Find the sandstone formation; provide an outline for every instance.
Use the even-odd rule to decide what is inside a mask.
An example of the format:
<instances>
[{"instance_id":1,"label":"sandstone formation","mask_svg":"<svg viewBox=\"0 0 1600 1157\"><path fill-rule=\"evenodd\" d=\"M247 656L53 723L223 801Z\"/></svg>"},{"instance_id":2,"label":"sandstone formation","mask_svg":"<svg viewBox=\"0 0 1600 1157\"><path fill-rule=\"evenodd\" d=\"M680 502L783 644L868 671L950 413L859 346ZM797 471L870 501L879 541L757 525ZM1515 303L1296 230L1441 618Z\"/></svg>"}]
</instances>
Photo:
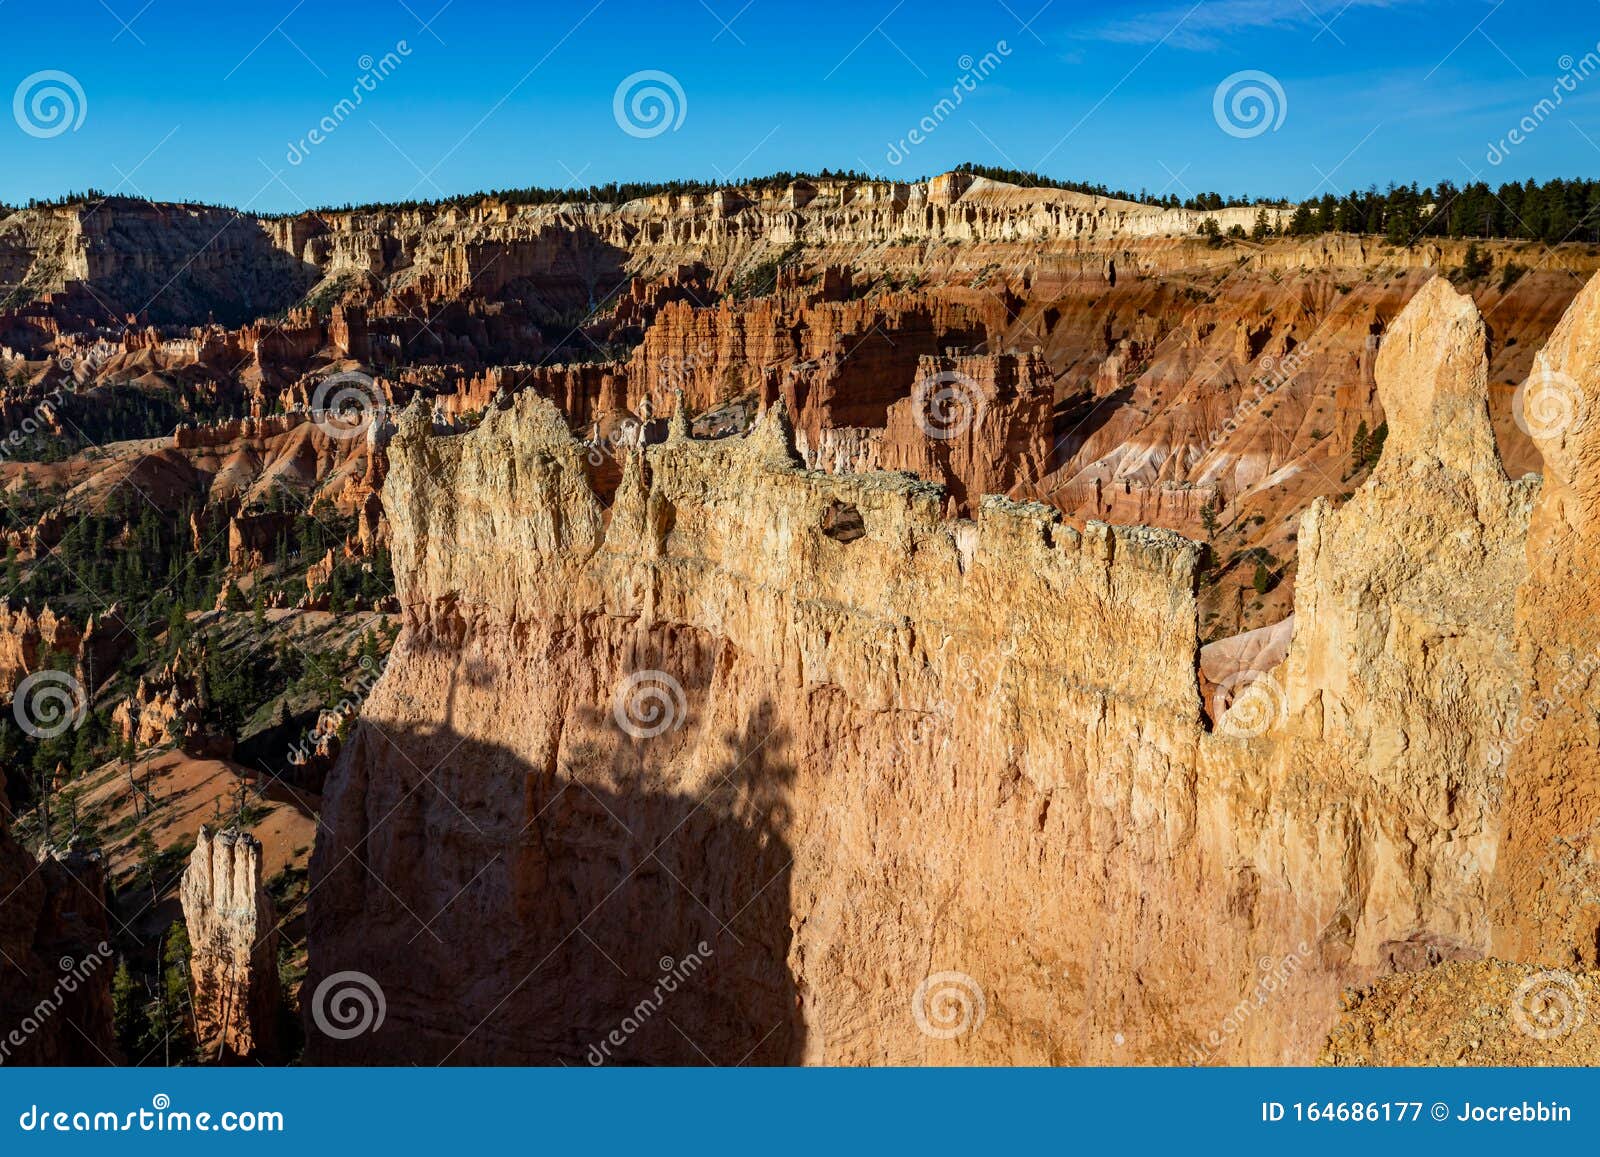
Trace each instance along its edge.
<instances>
[{"instance_id":1,"label":"sandstone formation","mask_svg":"<svg viewBox=\"0 0 1600 1157\"><path fill-rule=\"evenodd\" d=\"M1051 471L1054 451L1052 433L1053 389L1049 365L1039 356L1000 355L922 358L909 394L888 407L884 433L873 468L907 471L929 481L944 483L956 508L966 513L986 494L1010 495L1029 487Z\"/></svg>"},{"instance_id":2,"label":"sandstone formation","mask_svg":"<svg viewBox=\"0 0 1600 1157\"><path fill-rule=\"evenodd\" d=\"M1279 622L1211 643L1200 648L1198 672L1202 696L1208 717L1218 719L1236 695L1263 676L1282 677L1277 669L1287 657L1294 630L1294 618L1292 614Z\"/></svg>"},{"instance_id":3,"label":"sandstone formation","mask_svg":"<svg viewBox=\"0 0 1600 1157\"><path fill-rule=\"evenodd\" d=\"M611 1063L1200 1063L1587 1058L1590 1036L1483 1042L1518 1025L1497 1010L1446 1026L1449 1005L1500 1003L1536 966L1586 986L1600 929L1590 690L1600 651L1590 620L1600 300L1587 247L1481 246L1497 277L1467 270L1466 241L1395 246L1367 236L1206 242L1196 214L951 175L924 184L818 181L598 205L450 204L237 222L223 235L229 268L194 250L206 211L122 202L13 213L0 225L0 434L107 440L64 457L0 459L0 481L31 513L3 530L21 568L39 567L75 521L136 493L174 516L194 552L220 555L190 626L238 624L264 577L285 621L328 611L391 546L405 628L351 735L319 721L290 759L319 784L332 752L309 899L308 1057L336 1061ZM204 837L184 888L210 1047L232 1056L271 1052L260 868L247 840ZM21 609L0 620L0 682L66 650L95 685L126 625ZM192 731L206 694L192 663L127 673L112 723L142 743ZM331 1032L318 1001L356 976L375 1001L368 1031ZM160 420L135 437L114 422L133 390ZM335 528L295 558L288 534L309 521ZM354 429L330 420L330 381L360 413ZM636 1013L664 976L678 982L657 1016ZM145 311L146 291L177 274L175 294ZM1249 228L1256 208L1206 214Z\"/></svg>"},{"instance_id":4,"label":"sandstone formation","mask_svg":"<svg viewBox=\"0 0 1600 1157\"><path fill-rule=\"evenodd\" d=\"M40 291L69 289L73 283L98 283L128 310L152 309L157 317L180 316L222 306L239 319L268 311L287 294L302 292L315 282L314 271L280 248L261 222L226 209L153 203L133 198L103 198L89 207L55 207L21 211L0 219L0 281L23 284Z\"/></svg>"},{"instance_id":5,"label":"sandstone formation","mask_svg":"<svg viewBox=\"0 0 1600 1157\"><path fill-rule=\"evenodd\" d=\"M1394 974L1347 995L1342 1014L1318 1060L1318 1064L1435 1066L1442 1065L1593 1065L1600 1054L1600 984L1594 971L1548 971L1531 964L1515 965L1493 960L1444 963L1425 972Z\"/></svg>"},{"instance_id":6,"label":"sandstone formation","mask_svg":"<svg viewBox=\"0 0 1600 1157\"><path fill-rule=\"evenodd\" d=\"M1486 406L1484 325L1471 303L1437 280L1414 299L1381 347L1376 374L1391 432L1381 463L1355 497L1337 512L1319 499L1301 520L1295 635L1287 663L1284 691L1285 733L1319 778L1334 810L1323 822L1374 861L1347 860L1327 883L1374 913L1372 922L1354 928L1357 956L1480 955L1489 941L1487 886L1497 835L1504 776L1493 753L1517 710L1519 674L1513 650L1512 607L1524 575L1521 559L1537 479L1509 482L1500 467Z\"/></svg>"},{"instance_id":7,"label":"sandstone formation","mask_svg":"<svg viewBox=\"0 0 1600 1157\"><path fill-rule=\"evenodd\" d=\"M7 603L0 607L0 685L11 690L24 677L39 668L41 658L53 654L75 654L81 642L82 634L72 623L62 620L47 606L37 615L25 606L14 609Z\"/></svg>"},{"instance_id":8,"label":"sandstone formation","mask_svg":"<svg viewBox=\"0 0 1600 1157\"><path fill-rule=\"evenodd\" d=\"M608 511L589 487L578 446L547 402L524 397L468 434L439 438L418 406L402 417L385 490L407 623L392 660L330 780L310 911L313 976L357 968L385 987L389 1018L372 1037L312 1040L317 1058L577 1062L649 981L652 960L704 939L716 947L702 986L677 998L671 1028L629 1039L631 1061L721 1061L758 1039L757 1061L834 1063L1304 1062L1316 1056L1346 985L1488 953L1496 933L1488 888L1506 818L1503 775L1490 753L1512 726L1524 677L1517 634L1541 582L1522 563L1536 481L1506 480L1489 420L1484 326L1471 302L1435 280L1385 334L1375 373L1392 436L1379 467L1342 510L1315 504L1304 524L1292 643L1283 667L1235 688L1219 718L1207 720L1197 680L1199 547L1171 533L1093 524L1074 531L1052 509L988 498L971 519L945 520L943 491L900 475L832 476L802 469L779 404L746 437L697 442L684 431L628 460ZM952 973L985 1015L960 1035L923 1032L912 1000ZM1260 1016L1234 1015L1266 973L1275 980ZM458 950L478 924L503 930L469 955ZM1600 395L1600 376L1580 370L1584 396ZM835 535L844 509L863 533ZM1582 300L1565 325L1585 331Z\"/></svg>"},{"instance_id":9,"label":"sandstone formation","mask_svg":"<svg viewBox=\"0 0 1600 1157\"><path fill-rule=\"evenodd\" d=\"M26 605L13 608L8 601L0 600L0 693L10 693L23 678L39 670L47 661L64 662L85 689L91 691L114 672L119 658L134 646L135 640L127 630L117 606L89 618L82 630L47 606L36 614Z\"/></svg>"},{"instance_id":10,"label":"sandstone formation","mask_svg":"<svg viewBox=\"0 0 1600 1157\"><path fill-rule=\"evenodd\" d=\"M96 853L45 848L36 861L13 839L4 818L0 816L0 886L6 902L0 905L0 948L11 974L0 988L0 1064L111 1065L121 1061L112 1024L111 983L116 963L110 943L103 862Z\"/></svg>"},{"instance_id":11,"label":"sandstone formation","mask_svg":"<svg viewBox=\"0 0 1600 1157\"><path fill-rule=\"evenodd\" d=\"M46 968L45 978L51 982L52 1018L60 1017L62 1024L42 1026L46 1036L63 1038L57 1043L62 1063L89 1065L114 1064L118 1056L114 1027L111 985L115 964L110 946L113 918L108 906L107 867L102 852L69 846L44 846L37 855L39 877L44 881L46 901L38 921L35 949L55 969Z\"/></svg>"},{"instance_id":12,"label":"sandstone formation","mask_svg":"<svg viewBox=\"0 0 1600 1157\"><path fill-rule=\"evenodd\" d=\"M181 900L191 948L191 971L196 1034L202 1054L221 1060L272 1060L276 1051L280 993L278 966L278 920L262 878L262 846L252 836L229 828L215 833L202 827L182 881Z\"/></svg>"},{"instance_id":13,"label":"sandstone formation","mask_svg":"<svg viewBox=\"0 0 1600 1157\"><path fill-rule=\"evenodd\" d=\"M1594 968L1600 961L1600 847L1596 842L1600 762L1594 731L1595 676L1600 669L1600 637L1592 615L1600 589L1591 566L1600 540L1595 501L1600 497L1600 402L1594 384L1600 380L1600 285L1592 281L1575 301L1536 360L1520 400L1547 468L1527 540L1526 579L1517 595L1517 657L1524 679L1520 708L1498 752L1506 780L1507 802L1503 854L1497 862L1497 951L1513 958L1561 966Z\"/></svg>"},{"instance_id":14,"label":"sandstone formation","mask_svg":"<svg viewBox=\"0 0 1600 1157\"><path fill-rule=\"evenodd\" d=\"M117 704L112 713L111 724L123 740L132 743L140 750L173 739L182 745L193 736L201 721L202 708L200 687L196 679L184 672L181 655L153 677L141 676L129 697Z\"/></svg>"},{"instance_id":15,"label":"sandstone formation","mask_svg":"<svg viewBox=\"0 0 1600 1157\"><path fill-rule=\"evenodd\" d=\"M1364 479L1351 442L1384 421L1371 372L1378 338L1431 274L1463 266L1468 242L1432 239L1407 247L1346 235L1209 245L1194 233L1201 214L950 174L925 184L833 181L644 198L621 205L440 204L403 211L327 212L230 226L219 243L244 271L225 286L191 236L212 211L111 199L95 206L18 211L0 223L0 283L31 299L0 312L0 352L13 383L0 387L0 430L47 422L55 435L83 427L107 393L132 383L188 413L165 452L97 466L88 498L130 483L155 495L194 492L245 511L284 488L373 512L384 469L381 446L329 438L308 418L330 373L370 376L376 404L398 407L420 392L452 420L473 421L493 399L530 389L550 397L605 456L609 433L650 409L661 418L680 389L699 432L737 429L774 393L786 398L808 463L838 471L902 467L948 487L960 513L987 490L1056 505L1077 526L1089 519L1163 526L1198 538L1209 521L1215 553L1201 590L1203 637L1210 642L1281 620L1293 607L1297 516L1316 496L1341 500ZM1530 256L1516 243L1483 244L1493 275L1469 286L1491 320L1491 420L1513 476L1539 467L1539 455L1510 412L1513 390L1596 258L1580 245ZM930 445L910 419L922 358L1042 358L1052 396L1004 407L1004 428L976 432L972 447ZM177 279L167 317L140 317L148 279ZM52 541L44 522L7 533L28 558ZM1005 467L1001 447L1047 453L1037 467ZM1209 213L1224 227L1254 225L1256 206ZM281 317L242 319L246 300ZM1251 590L1258 563L1271 571L1267 591ZM18 464L0 462L0 483L15 485ZM364 546L385 533L363 523ZM239 565L269 554L247 546Z\"/></svg>"}]
</instances>

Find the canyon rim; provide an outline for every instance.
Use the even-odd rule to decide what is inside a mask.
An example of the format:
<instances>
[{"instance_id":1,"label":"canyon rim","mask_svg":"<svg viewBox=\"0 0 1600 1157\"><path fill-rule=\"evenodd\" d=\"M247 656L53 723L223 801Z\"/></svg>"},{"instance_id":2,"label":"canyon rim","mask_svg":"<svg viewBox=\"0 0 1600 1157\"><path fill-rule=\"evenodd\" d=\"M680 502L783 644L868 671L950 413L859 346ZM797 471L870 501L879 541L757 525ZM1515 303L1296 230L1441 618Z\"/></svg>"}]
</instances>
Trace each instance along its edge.
<instances>
[{"instance_id":1,"label":"canyon rim","mask_svg":"<svg viewBox=\"0 0 1600 1157\"><path fill-rule=\"evenodd\" d=\"M107 963L27 1039L25 1060L173 1060L213 1063L1024 1065L1593 1062L1597 907L1592 695L1600 654L1589 576L1600 407L1600 254L1559 245L1534 265L1526 242L1427 235L1410 244L1298 226L1291 206L1183 207L1017 183L968 168L919 183L834 175L571 203L499 200L263 218L115 198L20 209L0 219L0 269L15 288L1 319L9 601L0 616L0 676L25 736L10 739L0 944L30 978L2 999L19 1020L52 1000L52 961L112 940Z\"/></svg>"}]
</instances>

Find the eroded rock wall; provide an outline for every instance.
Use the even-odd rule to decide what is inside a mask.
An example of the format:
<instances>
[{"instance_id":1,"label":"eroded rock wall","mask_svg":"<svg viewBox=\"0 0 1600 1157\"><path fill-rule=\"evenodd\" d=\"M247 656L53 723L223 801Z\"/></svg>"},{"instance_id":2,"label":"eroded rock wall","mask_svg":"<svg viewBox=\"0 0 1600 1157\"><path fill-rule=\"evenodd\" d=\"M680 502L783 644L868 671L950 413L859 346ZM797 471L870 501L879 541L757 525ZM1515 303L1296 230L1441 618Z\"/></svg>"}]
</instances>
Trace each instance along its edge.
<instances>
[{"instance_id":1,"label":"eroded rock wall","mask_svg":"<svg viewBox=\"0 0 1600 1157\"><path fill-rule=\"evenodd\" d=\"M1369 481L1339 510L1319 498L1301 520L1295 632L1285 673L1290 757L1317 769L1358 854L1344 870L1344 888L1375 916L1353 930L1357 957L1421 962L1484 954L1488 947L1488 880L1494 864L1504 780L1496 746L1515 720L1520 678L1510 627L1537 478L1510 482L1501 468L1487 411L1485 325L1470 301L1437 279L1417 296L1383 344L1376 373L1391 432L1382 458Z\"/></svg>"},{"instance_id":2,"label":"eroded rock wall","mask_svg":"<svg viewBox=\"0 0 1600 1157\"><path fill-rule=\"evenodd\" d=\"M0 886L7 901L0 905L0 948L14 973L0 989L0 1065L114 1065L123 1061L114 1032L111 991L116 962L111 946L104 863L99 854L44 848L37 858L30 857L0 822Z\"/></svg>"},{"instance_id":3,"label":"eroded rock wall","mask_svg":"<svg viewBox=\"0 0 1600 1157\"><path fill-rule=\"evenodd\" d=\"M310 1034L314 1060L580 1063L595 1060L655 1063L1304 1063L1317 1055L1347 985L1489 952L1496 931L1488 892L1505 821L1505 779L1492 756L1528 682L1520 627L1545 601L1522 559L1536 483L1505 478L1488 418L1484 327L1469 299L1434 281L1390 327L1376 369L1391 446L1352 502L1308 517L1288 660L1201 702L1197 672L1197 544L1170 532L1092 523L1079 532L1048 507L988 498L970 519L946 519L944 490L902 475L829 476L800 468L783 406L773 404L748 436L696 442L678 419L667 442L630 455L609 507L588 485L581 448L553 406L524 394L465 435L438 437L418 405L402 417L384 493L407 626L328 785L309 908L310 979L363 971L387 996L383 1027L348 1040ZM691 954L696 974L656 1007L647 999ZM1583 394L1600 396L1600 376L1581 371Z\"/></svg>"},{"instance_id":4,"label":"eroded rock wall","mask_svg":"<svg viewBox=\"0 0 1600 1157\"><path fill-rule=\"evenodd\" d=\"M1596 279L1581 292L1536 360L1521 394L1526 416L1548 468L1527 540L1526 577L1516 601L1516 641L1524 682L1519 711L1501 746L1506 775L1505 837L1496 881L1497 951L1509 957L1555 965L1594 968L1600 961L1600 731L1596 679L1600 672L1600 632L1594 616L1600 593L1593 562L1600 553L1600 279Z\"/></svg>"}]
</instances>

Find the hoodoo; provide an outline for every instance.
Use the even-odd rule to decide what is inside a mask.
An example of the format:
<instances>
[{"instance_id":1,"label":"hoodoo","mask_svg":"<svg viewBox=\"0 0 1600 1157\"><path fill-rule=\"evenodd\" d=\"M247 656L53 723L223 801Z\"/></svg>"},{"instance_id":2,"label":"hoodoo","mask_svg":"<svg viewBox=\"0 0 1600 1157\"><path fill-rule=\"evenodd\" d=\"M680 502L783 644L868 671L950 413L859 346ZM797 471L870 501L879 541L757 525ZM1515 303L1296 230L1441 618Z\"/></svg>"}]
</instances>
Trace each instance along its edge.
<instances>
[{"instance_id":1,"label":"hoodoo","mask_svg":"<svg viewBox=\"0 0 1600 1157\"><path fill-rule=\"evenodd\" d=\"M279 1011L278 922L262 878L262 845L248 834L229 828L214 833L202 826L183 878L180 896L191 950L190 965L197 1040L204 1053L219 1059L250 1061L275 1059Z\"/></svg>"}]
</instances>

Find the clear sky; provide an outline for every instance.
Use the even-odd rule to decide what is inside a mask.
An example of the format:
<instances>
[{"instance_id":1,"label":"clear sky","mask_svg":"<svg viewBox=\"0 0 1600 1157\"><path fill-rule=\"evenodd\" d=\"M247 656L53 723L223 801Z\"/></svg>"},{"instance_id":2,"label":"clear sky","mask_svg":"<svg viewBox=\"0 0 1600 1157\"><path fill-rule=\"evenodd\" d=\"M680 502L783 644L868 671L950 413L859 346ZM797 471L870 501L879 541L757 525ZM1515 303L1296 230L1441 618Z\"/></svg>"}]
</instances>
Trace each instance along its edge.
<instances>
[{"instance_id":1,"label":"clear sky","mask_svg":"<svg viewBox=\"0 0 1600 1157\"><path fill-rule=\"evenodd\" d=\"M0 199L13 203L90 187L157 199L206 201L262 210L452 194L488 188L688 177L714 179L834 166L908 179L968 160L1180 196L1207 190L1296 198L1373 183L1600 175L1600 4L1593 0L1226 0L1087 4L1061 0L658 0L593 0L515 5L474 0L275 0L200 4L176 0L0 0L0 95L11 96L11 117L0 117Z\"/></svg>"}]
</instances>

